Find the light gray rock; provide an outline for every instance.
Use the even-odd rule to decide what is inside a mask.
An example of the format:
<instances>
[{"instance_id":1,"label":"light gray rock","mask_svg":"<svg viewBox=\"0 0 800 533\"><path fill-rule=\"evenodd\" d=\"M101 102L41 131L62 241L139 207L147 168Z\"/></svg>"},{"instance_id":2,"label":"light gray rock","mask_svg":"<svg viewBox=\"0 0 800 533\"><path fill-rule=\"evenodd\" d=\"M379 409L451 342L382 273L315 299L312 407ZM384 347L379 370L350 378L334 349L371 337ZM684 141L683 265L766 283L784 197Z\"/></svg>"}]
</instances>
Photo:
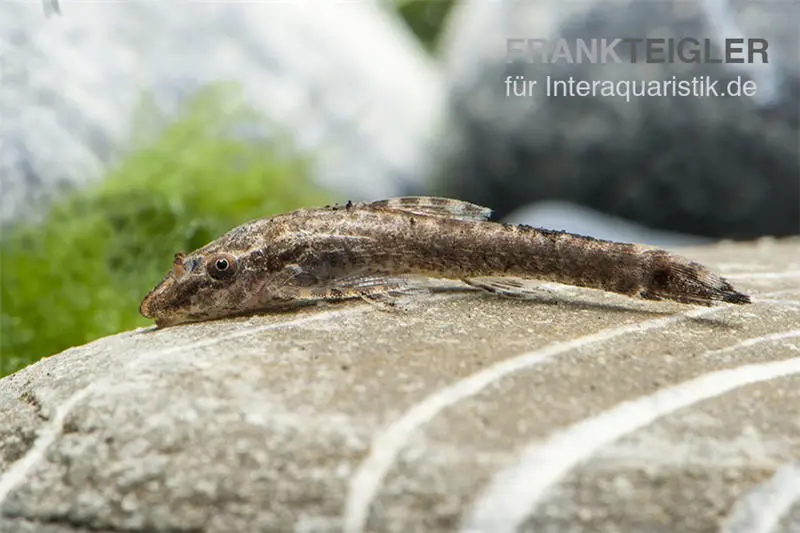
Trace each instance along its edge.
<instances>
[{"instance_id":1,"label":"light gray rock","mask_svg":"<svg viewBox=\"0 0 800 533\"><path fill-rule=\"evenodd\" d=\"M455 135L451 138L449 164L442 165L441 192L491 206L502 216L524 205L544 200L569 201L653 228L709 237L745 239L763 235L797 235L800 231L800 31L800 6L797 2L704 0L672 2L625 0L565 3L559 0L500 0L492 2L460 2L452 13L441 49L450 97L448 101ZM759 38L767 40L769 64L649 63L631 63L624 47L618 49L623 63L543 63L540 57L508 63L507 38L544 39L554 46L558 39L566 39L575 54L577 38L684 38L709 39L718 46L723 38ZM635 96L630 98L603 96L547 96L547 76L554 80L610 81L683 80L707 76L724 90L729 80L755 81L758 89L754 97ZM505 81L509 75L538 83L528 96L508 96Z\"/></svg>"},{"instance_id":2,"label":"light gray rock","mask_svg":"<svg viewBox=\"0 0 800 533\"><path fill-rule=\"evenodd\" d=\"M572 532L623 531L742 533L741 524L775 521L777 533L794 533L800 523L800 501L785 473L800 457L800 330L800 242L793 240L741 245L725 244L685 250L685 254L719 269L755 298L752 306L697 308L635 300L577 288L545 286L535 301L505 300L473 293L446 293L413 301L405 311L390 313L359 304L119 334L52 356L0 380L0 533L320 531L375 532L503 531ZM784 507L752 505L767 493L781 495Z\"/></svg>"},{"instance_id":3,"label":"light gray rock","mask_svg":"<svg viewBox=\"0 0 800 533\"><path fill-rule=\"evenodd\" d=\"M339 2L332 0L317 2L311 10L304 2L195 3L135 2L64 2L58 15L46 16L39 2L3 2L0 25L0 223L42 215L50 201L65 191L100 178L131 146L130 137L136 106L144 97L151 98L166 121L174 118L177 107L202 87L216 83L239 83L245 99L292 139L299 152L316 157L313 175L320 184L356 199L391 196L426 179L431 157L427 147L440 133L443 92L439 72L399 18L381 2ZM271 129L253 134L270 137L277 132Z\"/></svg>"}]
</instances>

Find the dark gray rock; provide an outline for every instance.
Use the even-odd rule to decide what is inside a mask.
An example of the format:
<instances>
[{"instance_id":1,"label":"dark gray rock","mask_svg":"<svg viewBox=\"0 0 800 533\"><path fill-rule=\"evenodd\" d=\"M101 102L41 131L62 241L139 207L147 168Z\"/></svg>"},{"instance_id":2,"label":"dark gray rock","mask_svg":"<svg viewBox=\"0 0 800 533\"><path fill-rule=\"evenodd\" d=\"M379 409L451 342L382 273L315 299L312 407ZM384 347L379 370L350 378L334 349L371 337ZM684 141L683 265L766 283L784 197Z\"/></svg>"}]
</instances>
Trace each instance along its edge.
<instances>
[{"instance_id":1,"label":"dark gray rock","mask_svg":"<svg viewBox=\"0 0 800 533\"><path fill-rule=\"evenodd\" d=\"M702 236L737 238L800 233L800 6L797 2L759 1L652 2L641 0L567 3L556 0L502 0L495 2L464 2L455 9L442 50L447 65L452 121L458 132L442 172L441 192L494 207L502 217L522 205L549 199L567 200L655 228ZM629 37L708 38L717 44L720 38L741 36L767 39L769 64L643 63L582 64L507 62L505 38L574 39ZM627 81L685 79L708 75L721 86L740 77L758 84L755 97L632 97L630 101L613 97L545 96L546 76L559 79ZM539 87L529 96L508 98L504 81L510 75L538 81Z\"/></svg>"}]
</instances>

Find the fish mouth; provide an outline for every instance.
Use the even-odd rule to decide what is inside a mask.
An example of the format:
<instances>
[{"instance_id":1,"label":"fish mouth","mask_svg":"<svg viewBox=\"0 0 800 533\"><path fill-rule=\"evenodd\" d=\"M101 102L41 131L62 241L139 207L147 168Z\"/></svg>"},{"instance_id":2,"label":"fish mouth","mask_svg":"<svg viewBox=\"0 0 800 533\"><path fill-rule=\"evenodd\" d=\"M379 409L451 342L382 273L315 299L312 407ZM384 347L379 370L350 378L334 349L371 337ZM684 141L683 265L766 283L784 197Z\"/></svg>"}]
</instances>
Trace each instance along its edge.
<instances>
[{"instance_id":1,"label":"fish mouth","mask_svg":"<svg viewBox=\"0 0 800 533\"><path fill-rule=\"evenodd\" d=\"M205 318L197 316L192 304L192 297L207 285L203 280L189 279L176 280L171 272L154 288L144 297L139 306L139 313L144 317L155 321L156 325L160 327L175 325L199 320Z\"/></svg>"},{"instance_id":2,"label":"fish mouth","mask_svg":"<svg viewBox=\"0 0 800 533\"><path fill-rule=\"evenodd\" d=\"M149 292L144 298L141 302L138 309L141 316L145 318L154 319L151 307L152 297L155 289Z\"/></svg>"},{"instance_id":3,"label":"fish mouth","mask_svg":"<svg viewBox=\"0 0 800 533\"><path fill-rule=\"evenodd\" d=\"M146 294L139 306L139 313L144 317L150 319L155 319L158 324L158 310L160 306L159 300L164 300L161 297L166 290L172 285L172 275L167 275L163 280Z\"/></svg>"},{"instance_id":4,"label":"fish mouth","mask_svg":"<svg viewBox=\"0 0 800 533\"><path fill-rule=\"evenodd\" d=\"M157 305L153 301L156 297L156 289L155 289L149 293L148 293L139 305L139 313L144 317L148 319L154 320L156 326L160 328L170 326L180 322L180 320L175 320L163 313L157 313Z\"/></svg>"}]
</instances>

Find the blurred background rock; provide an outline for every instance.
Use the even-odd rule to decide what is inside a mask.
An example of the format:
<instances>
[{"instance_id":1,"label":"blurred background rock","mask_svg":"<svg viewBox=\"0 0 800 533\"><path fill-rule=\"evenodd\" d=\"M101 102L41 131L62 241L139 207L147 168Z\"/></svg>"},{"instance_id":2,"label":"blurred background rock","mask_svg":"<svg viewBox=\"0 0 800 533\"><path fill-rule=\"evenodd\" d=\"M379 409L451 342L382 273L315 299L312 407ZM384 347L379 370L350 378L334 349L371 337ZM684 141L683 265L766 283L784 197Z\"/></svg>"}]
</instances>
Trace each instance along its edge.
<instances>
[{"instance_id":1,"label":"blurred background rock","mask_svg":"<svg viewBox=\"0 0 800 533\"><path fill-rule=\"evenodd\" d=\"M764 235L792 235L800 230L800 168L798 128L800 93L800 6L798 2L709 0L698 2L680 0L660 2L618 0L587 2L538 1L470 2L458 5L450 17L442 49L452 119L463 138L456 156L446 162L442 177L444 191L495 207L502 216L529 202L550 199L566 200L652 228L712 238L748 239ZM706 63L534 64L505 62L505 37L557 39L632 37L709 38L719 43L725 38L763 38L768 42L769 64L720 64ZM541 90L526 98L507 97L502 81L510 75L543 81L547 74L559 79L594 80L665 80L709 76L723 84L739 76L757 83L755 97L634 97L629 103L621 98L546 97Z\"/></svg>"},{"instance_id":2,"label":"blurred background rock","mask_svg":"<svg viewBox=\"0 0 800 533\"><path fill-rule=\"evenodd\" d=\"M800 233L800 174L798 144L800 69L800 8L796 2L707 0L702 2L499 0L447 1L429 0L218 3L78 2L4 2L0 8L0 256L2 321L0 374L65 347L147 322L136 315L137 300L157 281L177 249L192 248L247 219L322 201L373 199L403 194L443 194L494 207L499 218L608 238L674 246L723 238L744 239ZM757 37L769 40L769 65L650 64L588 65L507 64L506 38L617 37ZM538 80L549 74L562 78L632 80L708 75L724 81L740 75L759 84L756 98L588 98L506 97L504 80L511 74ZM217 85L237 85L236 97L206 98L202 92Z\"/></svg>"},{"instance_id":3,"label":"blurred background rock","mask_svg":"<svg viewBox=\"0 0 800 533\"><path fill-rule=\"evenodd\" d=\"M291 137L296 150L315 155L314 178L319 184L345 196L379 197L399 192L401 185L423 185L432 163L426 149L440 134L434 129L444 110L444 86L434 62L391 7L367 2L320 1L313 4L304 1L235 3L225 2L73 2L61 0L60 15L45 16L42 5L34 2L3 2L0 23L0 58L2 69L0 170L3 221L39 212L64 189L97 180L130 149L130 136L137 103L146 95L166 122L175 117L179 105L209 83L239 83L246 101ZM272 136L274 127L247 132L257 136Z\"/></svg>"}]
</instances>

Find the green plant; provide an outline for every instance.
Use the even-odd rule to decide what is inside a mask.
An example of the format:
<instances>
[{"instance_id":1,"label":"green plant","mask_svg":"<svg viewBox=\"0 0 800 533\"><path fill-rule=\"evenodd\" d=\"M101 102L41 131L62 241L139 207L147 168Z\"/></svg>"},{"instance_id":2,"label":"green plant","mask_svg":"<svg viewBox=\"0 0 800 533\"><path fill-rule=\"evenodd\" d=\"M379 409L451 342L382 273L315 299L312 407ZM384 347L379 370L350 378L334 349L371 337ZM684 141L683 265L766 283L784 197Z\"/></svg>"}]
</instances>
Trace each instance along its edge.
<instances>
[{"instance_id":1,"label":"green plant","mask_svg":"<svg viewBox=\"0 0 800 533\"><path fill-rule=\"evenodd\" d=\"M395 0L395 8L406 24L429 52L435 50L445 21L455 3L453 0Z\"/></svg>"},{"instance_id":2,"label":"green plant","mask_svg":"<svg viewBox=\"0 0 800 533\"><path fill-rule=\"evenodd\" d=\"M204 91L188 103L177 121L164 127L156 140L133 151L104 180L55 204L42 224L23 224L4 231L0 245L0 377L43 357L109 334L149 324L138 312L138 305L143 295L165 275L177 250L192 251L244 221L303 206L329 203L329 196L309 183L306 162L295 156L278 141L266 142L243 138L247 129L265 125L264 119L242 104L231 90L216 88Z\"/></svg>"}]
</instances>

